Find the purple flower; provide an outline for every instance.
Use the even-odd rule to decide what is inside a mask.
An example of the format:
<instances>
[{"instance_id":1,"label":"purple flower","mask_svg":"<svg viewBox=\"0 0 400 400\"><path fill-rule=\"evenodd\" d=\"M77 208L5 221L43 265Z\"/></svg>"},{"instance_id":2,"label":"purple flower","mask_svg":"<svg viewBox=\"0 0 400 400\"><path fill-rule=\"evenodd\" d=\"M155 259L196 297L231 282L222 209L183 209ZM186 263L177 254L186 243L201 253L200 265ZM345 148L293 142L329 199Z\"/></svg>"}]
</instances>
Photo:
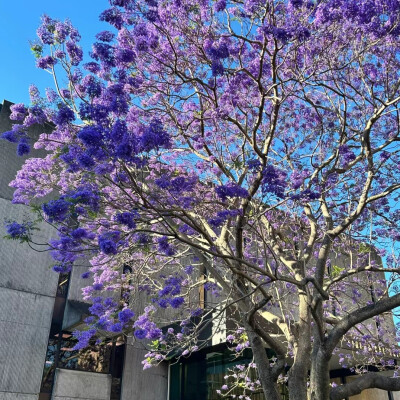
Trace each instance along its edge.
<instances>
[{"instance_id":1,"label":"purple flower","mask_svg":"<svg viewBox=\"0 0 400 400\"><path fill-rule=\"evenodd\" d=\"M213 61L217 61L221 59L224 59L229 57L229 51L228 46L224 43L223 43L219 45L213 45L209 47L206 48L207 53Z\"/></svg>"},{"instance_id":2,"label":"purple flower","mask_svg":"<svg viewBox=\"0 0 400 400\"><path fill-rule=\"evenodd\" d=\"M59 265L55 265L52 267L53 271L57 272L58 273L69 273L72 269L72 265L70 264L57 264Z\"/></svg>"},{"instance_id":3,"label":"purple flower","mask_svg":"<svg viewBox=\"0 0 400 400\"><path fill-rule=\"evenodd\" d=\"M83 57L83 52L80 46L79 46L74 42L70 40L66 42L66 49L69 56L71 60L71 64L75 66L76 66L82 61Z\"/></svg>"},{"instance_id":4,"label":"purple flower","mask_svg":"<svg viewBox=\"0 0 400 400\"><path fill-rule=\"evenodd\" d=\"M58 59L64 59L66 55L64 51L60 50L56 50L54 53L54 57Z\"/></svg>"},{"instance_id":5,"label":"purple flower","mask_svg":"<svg viewBox=\"0 0 400 400\"><path fill-rule=\"evenodd\" d=\"M174 250L170 245L166 236L163 236L157 240L158 244L158 250L168 256L170 256L174 255L175 251Z\"/></svg>"},{"instance_id":6,"label":"purple flower","mask_svg":"<svg viewBox=\"0 0 400 400\"><path fill-rule=\"evenodd\" d=\"M226 338L226 341L232 343L233 343L233 342L235 339L236 338L232 335L228 335Z\"/></svg>"},{"instance_id":7,"label":"purple flower","mask_svg":"<svg viewBox=\"0 0 400 400\"><path fill-rule=\"evenodd\" d=\"M118 313L118 318L122 323L126 323L130 321L134 316L134 312L130 309L128 308L126 308L124 309Z\"/></svg>"},{"instance_id":8,"label":"purple flower","mask_svg":"<svg viewBox=\"0 0 400 400\"><path fill-rule=\"evenodd\" d=\"M262 190L263 194L270 193L275 194L279 198L285 198L284 190L285 192L287 174L286 172L270 164L265 167L263 171Z\"/></svg>"},{"instance_id":9,"label":"purple flower","mask_svg":"<svg viewBox=\"0 0 400 400\"><path fill-rule=\"evenodd\" d=\"M36 124L41 124L46 123L47 119L46 115L41 107L37 105L33 105L35 106L29 108L29 113L27 117L25 118L24 123L25 126L30 126Z\"/></svg>"},{"instance_id":10,"label":"purple flower","mask_svg":"<svg viewBox=\"0 0 400 400\"><path fill-rule=\"evenodd\" d=\"M153 326L153 328L149 330L147 334L147 338L152 339L157 339L161 337L162 335L162 331L158 328L154 328Z\"/></svg>"},{"instance_id":11,"label":"purple flower","mask_svg":"<svg viewBox=\"0 0 400 400\"><path fill-rule=\"evenodd\" d=\"M100 70L100 66L95 62L89 62L84 64L83 63L83 68L90 72L94 73L98 73Z\"/></svg>"},{"instance_id":12,"label":"purple flower","mask_svg":"<svg viewBox=\"0 0 400 400\"><path fill-rule=\"evenodd\" d=\"M133 50L130 49L118 48L115 53L115 57L117 61L118 62L123 64L127 63L131 63L135 58L135 54Z\"/></svg>"},{"instance_id":13,"label":"purple flower","mask_svg":"<svg viewBox=\"0 0 400 400\"><path fill-rule=\"evenodd\" d=\"M87 153L83 153L79 155L78 155L76 160L78 163L82 168L90 170L91 169L95 166L95 162L93 158L88 154Z\"/></svg>"},{"instance_id":14,"label":"purple flower","mask_svg":"<svg viewBox=\"0 0 400 400\"><path fill-rule=\"evenodd\" d=\"M167 308L169 303L167 299L161 299L157 301L157 304L162 308Z\"/></svg>"},{"instance_id":15,"label":"purple flower","mask_svg":"<svg viewBox=\"0 0 400 400\"><path fill-rule=\"evenodd\" d=\"M88 346L91 339L96 333L96 329L88 329L90 330L82 331L75 331L74 330L73 335L77 340L78 338L78 343L74 346L73 350L77 350L82 349Z\"/></svg>"},{"instance_id":16,"label":"purple flower","mask_svg":"<svg viewBox=\"0 0 400 400\"><path fill-rule=\"evenodd\" d=\"M54 44L54 36L52 32L54 25L54 21L46 15L42 15L42 23L40 27L36 30L37 35L44 45L45 44Z\"/></svg>"},{"instance_id":17,"label":"purple flower","mask_svg":"<svg viewBox=\"0 0 400 400\"><path fill-rule=\"evenodd\" d=\"M123 24L123 17L121 13L116 7L112 7L112 8L107 9L101 13L99 17L100 21L104 21L109 23L119 30L122 28Z\"/></svg>"},{"instance_id":18,"label":"purple flower","mask_svg":"<svg viewBox=\"0 0 400 400\"><path fill-rule=\"evenodd\" d=\"M241 215L241 212L238 210L224 210L217 213L216 217L209 219L208 222L215 228L219 227L221 225L227 220L236 216Z\"/></svg>"},{"instance_id":19,"label":"purple flower","mask_svg":"<svg viewBox=\"0 0 400 400\"><path fill-rule=\"evenodd\" d=\"M79 132L77 136L85 145L90 146L99 146L101 143L102 139L102 135L101 131L97 128L92 126L88 126L86 127L85 127Z\"/></svg>"},{"instance_id":20,"label":"purple flower","mask_svg":"<svg viewBox=\"0 0 400 400\"><path fill-rule=\"evenodd\" d=\"M107 232L98 237L98 241L99 247L101 251L105 254L109 255L113 255L117 254L117 245L115 241L119 236L119 232Z\"/></svg>"},{"instance_id":21,"label":"purple flower","mask_svg":"<svg viewBox=\"0 0 400 400\"><path fill-rule=\"evenodd\" d=\"M226 201L228 197L234 197L245 198L249 196L248 191L235 183L229 183L226 185L222 185L215 188L216 194L219 196L222 201Z\"/></svg>"},{"instance_id":22,"label":"purple flower","mask_svg":"<svg viewBox=\"0 0 400 400\"><path fill-rule=\"evenodd\" d=\"M220 12L224 10L226 7L226 0L219 0L214 4L214 8L216 12Z\"/></svg>"},{"instance_id":23,"label":"purple flower","mask_svg":"<svg viewBox=\"0 0 400 400\"><path fill-rule=\"evenodd\" d=\"M198 317L202 315L204 310L200 308L198 308L196 309L191 312L191 316L194 317Z\"/></svg>"},{"instance_id":24,"label":"purple flower","mask_svg":"<svg viewBox=\"0 0 400 400\"><path fill-rule=\"evenodd\" d=\"M28 230L28 226L25 224L20 224L16 222L13 222L6 225L6 231L9 236L14 239L20 239L26 237L27 237Z\"/></svg>"},{"instance_id":25,"label":"purple flower","mask_svg":"<svg viewBox=\"0 0 400 400\"><path fill-rule=\"evenodd\" d=\"M110 42L115 38L115 34L109 31L103 31L101 32L100 32L95 36L97 40L104 42Z\"/></svg>"},{"instance_id":26,"label":"purple flower","mask_svg":"<svg viewBox=\"0 0 400 400\"><path fill-rule=\"evenodd\" d=\"M100 82L94 76L90 75L88 75L83 78L81 82L82 89L87 93L90 98L95 98L100 96L102 92L102 86Z\"/></svg>"},{"instance_id":27,"label":"purple flower","mask_svg":"<svg viewBox=\"0 0 400 400\"><path fill-rule=\"evenodd\" d=\"M57 59L56 59L51 56L44 56L46 57L39 58L36 63L36 65L38 68L45 69L51 68L57 63Z\"/></svg>"},{"instance_id":28,"label":"purple flower","mask_svg":"<svg viewBox=\"0 0 400 400\"><path fill-rule=\"evenodd\" d=\"M298 8L302 6L303 2L303 0L290 0L290 4L291 3L293 7Z\"/></svg>"},{"instance_id":29,"label":"purple flower","mask_svg":"<svg viewBox=\"0 0 400 400\"><path fill-rule=\"evenodd\" d=\"M150 240L149 236L145 233L139 232L141 233L139 233L135 235L135 239L137 243L142 245L146 245L148 244Z\"/></svg>"},{"instance_id":30,"label":"purple flower","mask_svg":"<svg viewBox=\"0 0 400 400\"><path fill-rule=\"evenodd\" d=\"M134 332L134 336L138 339L144 339L146 338L147 334L146 330L142 329L136 329Z\"/></svg>"},{"instance_id":31,"label":"purple flower","mask_svg":"<svg viewBox=\"0 0 400 400\"><path fill-rule=\"evenodd\" d=\"M62 222L67 218L71 204L63 199L59 198L61 199L56 200L52 200L47 203L43 204L42 207L43 212L47 215L49 222Z\"/></svg>"},{"instance_id":32,"label":"purple flower","mask_svg":"<svg viewBox=\"0 0 400 400\"><path fill-rule=\"evenodd\" d=\"M182 297L175 297L171 299L170 303L171 307L175 309L180 307L184 302L184 298Z\"/></svg>"},{"instance_id":33,"label":"purple flower","mask_svg":"<svg viewBox=\"0 0 400 400\"><path fill-rule=\"evenodd\" d=\"M24 104L20 103L16 104L14 104L10 106L10 109L12 112L10 116L10 119L15 120L22 121L24 118L27 112L27 109Z\"/></svg>"},{"instance_id":34,"label":"purple flower","mask_svg":"<svg viewBox=\"0 0 400 400\"><path fill-rule=\"evenodd\" d=\"M57 125L62 126L74 121L75 117L75 115L73 111L68 107L64 105L62 105L54 118L54 121Z\"/></svg>"},{"instance_id":35,"label":"purple flower","mask_svg":"<svg viewBox=\"0 0 400 400\"><path fill-rule=\"evenodd\" d=\"M98 210L100 198L96 191L94 187L88 186L78 187L75 191L68 192L68 197L75 203L87 205L93 212Z\"/></svg>"},{"instance_id":36,"label":"purple flower","mask_svg":"<svg viewBox=\"0 0 400 400\"><path fill-rule=\"evenodd\" d=\"M113 332L121 332L123 327L121 323L119 322L116 323L112 325L111 324L110 330Z\"/></svg>"},{"instance_id":37,"label":"purple flower","mask_svg":"<svg viewBox=\"0 0 400 400\"><path fill-rule=\"evenodd\" d=\"M170 148L170 135L163 129L162 122L156 119L150 123L148 127L145 128L143 134L140 139L140 146L143 152L149 152L152 150L156 150L162 148Z\"/></svg>"},{"instance_id":38,"label":"purple flower","mask_svg":"<svg viewBox=\"0 0 400 400\"><path fill-rule=\"evenodd\" d=\"M15 132L13 131L7 131L2 134L2 139L4 139L12 143L17 143L18 141L18 137L17 137Z\"/></svg>"},{"instance_id":39,"label":"purple flower","mask_svg":"<svg viewBox=\"0 0 400 400\"><path fill-rule=\"evenodd\" d=\"M386 151L382 151L379 155L379 156L380 161L385 161L390 158L391 154L390 153Z\"/></svg>"},{"instance_id":40,"label":"purple flower","mask_svg":"<svg viewBox=\"0 0 400 400\"><path fill-rule=\"evenodd\" d=\"M212 74L214 77L218 76L223 75L224 71L224 68L222 64L219 60L213 60L211 66Z\"/></svg>"},{"instance_id":41,"label":"purple flower","mask_svg":"<svg viewBox=\"0 0 400 400\"><path fill-rule=\"evenodd\" d=\"M296 170L295 169L290 177L290 180L292 184L293 189L299 189L302 185L303 184L305 179L310 175L308 170L307 169L302 171Z\"/></svg>"},{"instance_id":42,"label":"purple flower","mask_svg":"<svg viewBox=\"0 0 400 400\"><path fill-rule=\"evenodd\" d=\"M193 272L194 268L192 265L189 265L185 267L184 270L188 275L189 273L189 275Z\"/></svg>"},{"instance_id":43,"label":"purple flower","mask_svg":"<svg viewBox=\"0 0 400 400\"><path fill-rule=\"evenodd\" d=\"M92 47L92 52L89 54L97 61L101 61L107 68L115 66L114 51L113 47L106 43L105 43L95 42Z\"/></svg>"},{"instance_id":44,"label":"purple flower","mask_svg":"<svg viewBox=\"0 0 400 400\"><path fill-rule=\"evenodd\" d=\"M70 27L66 24L59 21L57 21L55 25L55 29L54 31L55 37L58 43L63 43L66 39L70 32Z\"/></svg>"},{"instance_id":45,"label":"purple flower","mask_svg":"<svg viewBox=\"0 0 400 400\"><path fill-rule=\"evenodd\" d=\"M342 165L343 167L347 167L348 164L354 160L355 160L356 156L355 155L347 145L340 145L339 148L339 154L341 157Z\"/></svg>"},{"instance_id":46,"label":"purple flower","mask_svg":"<svg viewBox=\"0 0 400 400\"><path fill-rule=\"evenodd\" d=\"M94 290L98 291L103 289L104 285L101 283L94 283L92 287L93 287Z\"/></svg>"},{"instance_id":47,"label":"purple flower","mask_svg":"<svg viewBox=\"0 0 400 400\"><path fill-rule=\"evenodd\" d=\"M135 229L136 225L135 219L137 215L133 213L129 212L124 212L116 214L115 219L115 221L126 226L131 229Z\"/></svg>"},{"instance_id":48,"label":"purple flower","mask_svg":"<svg viewBox=\"0 0 400 400\"><path fill-rule=\"evenodd\" d=\"M132 0L110 0L110 4L116 6L125 7L131 4Z\"/></svg>"}]
</instances>

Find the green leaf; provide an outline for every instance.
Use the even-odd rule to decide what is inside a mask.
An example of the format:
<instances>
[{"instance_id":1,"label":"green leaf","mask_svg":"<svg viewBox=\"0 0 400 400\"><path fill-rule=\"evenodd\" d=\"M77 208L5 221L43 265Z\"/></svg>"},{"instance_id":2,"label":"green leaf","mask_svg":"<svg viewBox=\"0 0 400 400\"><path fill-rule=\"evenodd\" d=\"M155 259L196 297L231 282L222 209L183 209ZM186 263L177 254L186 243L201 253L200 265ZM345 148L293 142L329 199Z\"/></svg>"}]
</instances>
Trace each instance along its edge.
<instances>
[{"instance_id":1,"label":"green leaf","mask_svg":"<svg viewBox=\"0 0 400 400\"><path fill-rule=\"evenodd\" d=\"M343 270L344 272L344 268L342 268L336 265L333 265L331 268L331 277L335 278L335 277L339 276L342 272Z\"/></svg>"}]
</instances>

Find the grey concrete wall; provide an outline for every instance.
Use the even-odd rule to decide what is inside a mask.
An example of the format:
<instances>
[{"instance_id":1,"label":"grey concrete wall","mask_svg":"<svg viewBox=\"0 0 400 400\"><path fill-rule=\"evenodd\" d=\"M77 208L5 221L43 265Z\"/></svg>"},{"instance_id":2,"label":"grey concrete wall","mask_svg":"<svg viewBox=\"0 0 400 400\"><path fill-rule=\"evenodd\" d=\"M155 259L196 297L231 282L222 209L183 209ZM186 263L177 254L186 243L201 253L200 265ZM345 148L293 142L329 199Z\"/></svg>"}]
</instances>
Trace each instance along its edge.
<instances>
[{"instance_id":1,"label":"grey concrete wall","mask_svg":"<svg viewBox=\"0 0 400 400\"><path fill-rule=\"evenodd\" d=\"M21 222L32 218L29 208L24 206L11 204L13 189L8 187L8 183L13 179L26 158L19 158L16 154L16 145L0 139L0 339L0 400L37 400L40 387L58 279L58 275L51 270L51 259L48 253L41 253L33 251L27 244L21 244L17 241L2 239L6 233L4 229L4 221L8 220ZM0 133L11 129L11 121L8 120L10 103L5 102L1 108L0 117ZM52 234L50 225L43 224L40 231L35 234L34 241L47 243ZM36 127L31 132L33 136L37 136L43 129ZM41 156L44 152L33 152L34 157Z\"/></svg>"},{"instance_id":2,"label":"grey concrete wall","mask_svg":"<svg viewBox=\"0 0 400 400\"><path fill-rule=\"evenodd\" d=\"M4 392L36 395L39 393L51 319L54 300L52 297L38 295L2 287L0 291L0 366L0 400Z\"/></svg>"},{"instance_id":3,"label":"grey concrete wall","mask_svg":"<svg viewBox=\"0 0 400 400\"><path fill-rule=\"evenodd\" d=\"M13 393L6 393L2 392L4 393L0 393L0 400L36 400L38 399L38 395L23 394Z\"/></svg>"},{"instance_id":4,"label":"grey concrete wall","mask_svg":"<svg viewBox=\"0 0 400 400\"><path fill-rule=\"evenodd\" d=\"M122 389L121 400L168 400L168 364L163 364L143 371L143 366L141 363L147 351L143 349L141 345L135 342L132 338L128 338L128 342L126 348L123 377L122 382Z\"/></svg>"},{"instance_id":5,"label":"grey concrete wall","mask_svg":"<svg viewBox=\"0 0 400 400\"><path fill-rule=\"evenodd\" d=\"M88 308L90 307L91 303L84 300L82 294L82 288L90 285L94 281L91 279L82 279L81 275L89 269L89 265L74 265L70 277L68 294L66 307L64 312L63 329L66 330L74 329L84 318L84 316L89 314Z\"/></svg>"},{"instance_id":6,"label":"grey concrete wall","mask_svg":"<svg viewBox=\"0 0 400 400\"><path fill-rule=\"evenodd\" d=\"M58 280L58 274L51 270L52 260L48 253L44 252L37 252L31 249L26 243L22 244L15 240L6 240L2 238L6 233L4 229L4 220L7 219L20 222L34 218L27 207L20 205L13 205L7 200L0 197L0 286L47 296L55 296L55 291ZM35 242L40 243L47 243L54 233L49 224L40 224L40 231L35 231L34 238ZM37 248L41 250L46 248L42 246Z\"/></svg>"},{"instance_id":7,"label":"grey concrete wall","mask_svg":"<svg viewBox=\"0 0 400 400\"><path fill-rule=\"evenodd\" d=\"M53 392L53 400L109 400L111 392L111 384L112 380L111 375L79 371L57 369L56 374Z\"/></svg>"},{"instance_id":8,"label":"grey concrete wall","mask_svg":"<svg viewBox=\"0 0 400 400\"><path fill-rule=\"evenodd\" d=\"M91 278L87 279L82 279L81 274L89 270L89 263L86 265L74 265L73 269L70 276L70 281L68 295L68 300L76 302L88 303L83 300L82 292L82 288L86 287L92 284L93 280Z\"/></svg>"}]
</instances>

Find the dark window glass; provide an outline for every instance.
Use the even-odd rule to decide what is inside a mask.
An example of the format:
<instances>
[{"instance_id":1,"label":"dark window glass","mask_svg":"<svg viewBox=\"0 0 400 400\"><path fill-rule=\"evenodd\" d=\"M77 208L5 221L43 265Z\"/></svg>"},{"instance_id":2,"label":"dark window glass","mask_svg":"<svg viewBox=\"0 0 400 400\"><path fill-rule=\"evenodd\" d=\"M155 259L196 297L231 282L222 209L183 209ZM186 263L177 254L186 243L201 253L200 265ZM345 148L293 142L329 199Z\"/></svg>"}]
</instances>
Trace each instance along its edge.
<instances>
[{"instance_id":1,"label":"dark window glass","mask_svg":"<svg viewBox=\"0 0 400 400\"><path fill-rule=\"evenodd\" d=\"M56 295L59 297L67 297L69 280L69 274L65 274L65 273L59 275L59 279L57 289Z\"/></svg>"},{"instance_id":2,"label":"dark window glass","mask_svg":"<svg viewBox=\"0 0 400 400\"><path fill-rule=\"evenodd\" d=\"M57 344L58 340L55 338L51 338L53 339L49 339L46 355L45 365L44 366L42 380L41 388L41 392L46 393L51 393L54 377L56 356L57 348Z\"/></svg>"},{"instance_id":3,"label":"dark window glass","mask_svg":"<svg viewBox=\"0 0 400 400\"><path fill-rule=\"evenodd\" d=\"M123 369L125 354L125 345L123 341L117 341L113 344L113 352L111 357L111 361L110 372L112 376L112 380L111 393L110 400L120 400L121 396L121 389Z\"/></svg>"},{"instance_id":4,"label":"dark window glass","mask_svg":"<svg viewBox=\"0 0 400 400\"><path fill-rule=\"evenodd\" d=\"M182 359L170 367L170 398L176 400L220 400L221 396L217 392L226 382L224 378L235 365L242 364L249 364L252 360L252 355L250 350L245 352L242 357L238 358L225 349L200 353L192 356L188 359ZM264 393L254 393L248 392L247 395L253 400L264 400ZM288 400L287 386L280 385L282 400ZM232 394L241 395L243 391L238 389L230 393ZM253 380L257 379L253 369L253 376L249 376ZM273 355L267 354L272 357Z\"/></svg>"},{"instance_id":5,"label":"dark window glass","mask_svg":"<svg viewBox=\"0 0 400 400\"><path fill-rule=\"evenodd\" d=\"M108 373L110 368L110 358L112 350L112 342L101 344L100 345L92 344L85 348L80 350L72 350L76 343L76 340L69 338L62 338L58 366L60 368L79 370L90 372Z\"/></svg>"}]
</instances>

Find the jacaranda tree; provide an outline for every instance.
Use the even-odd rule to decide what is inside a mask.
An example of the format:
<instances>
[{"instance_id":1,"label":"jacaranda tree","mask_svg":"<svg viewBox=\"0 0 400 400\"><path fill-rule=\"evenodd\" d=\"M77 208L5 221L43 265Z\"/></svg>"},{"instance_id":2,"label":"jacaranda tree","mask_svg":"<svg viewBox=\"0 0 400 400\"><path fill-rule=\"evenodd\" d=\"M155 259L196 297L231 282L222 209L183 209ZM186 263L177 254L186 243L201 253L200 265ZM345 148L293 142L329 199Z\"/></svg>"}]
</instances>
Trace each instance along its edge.
<instances>
[{"instance_id":1,"label":"jacaranda tree","mask_svg":"<svg viewBox=\"0 0 400 400\"><path fill-rule=\"evenodd\" d=\"M52 134L42 134L33 146L48 150L46 158L28 159L12 184L15 189L14 203L33 204L53 192L54 197L35 210L57 229L58 237L49 243L55 271L66 273L78 265L88 263L86 299L93 303L86 330L75 333L84 348L99 330L130 334L149 345L145 368L176 356L185 357L208 343L203 334L209 324L225 333L229 348L239 353L250 346L255 361L232 372L219 394L250 399L252 393L263 391L266 400L281 399L277 383L286 382L291 400L343 399L368 388L400 390L400 378L396 378L398 350L390 311L400 305L400 294L396 294L396 276L400 271L395 242L399 240L400 136L400 0L111 0L111 6L99 18L111 24L110 31L99 32L90 54L92 61L84 63L79 33L68 21L60 22L44 15L33 50L37 57L37 66L53 74L56 86L43 97L31 86L31 105L14 104L11 117L18 122L2 137L16 143L20 156L29 152L30 140L26 132L31 125L51 121L55 126ZM334 358L359 376L347 384L331 386L328 363ZM11 238L29 242L34 223L18 221L6 225ZM206 289L206 300L198 301L197 289ZM146 299L146 308L135 307Z\"/></svg>"}]
</instances>

